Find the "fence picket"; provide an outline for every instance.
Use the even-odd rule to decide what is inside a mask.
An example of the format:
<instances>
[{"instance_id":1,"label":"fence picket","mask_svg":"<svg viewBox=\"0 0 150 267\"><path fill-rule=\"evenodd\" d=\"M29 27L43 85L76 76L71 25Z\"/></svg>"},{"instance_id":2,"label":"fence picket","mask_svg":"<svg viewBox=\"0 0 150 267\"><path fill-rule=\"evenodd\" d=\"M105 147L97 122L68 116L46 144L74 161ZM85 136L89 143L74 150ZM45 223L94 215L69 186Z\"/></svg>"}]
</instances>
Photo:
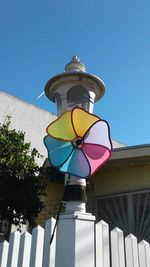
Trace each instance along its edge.
<instances>
[{"instance_id":1,"label":"fence picket","mask_svg":"<svg viewBox=\"0 0 150 267\"><path fill-rule=\"evenodd\" d=\"M150 267L150 246L148 242L147 244L147 242L143 240L144 241L142 241L138 244L139 252L139 257L140 267Z\"/></svg>"},{"instance_id":2,"label":"fence picket","mask_svg":"<svg viewBox=\"0 0 150 267\"><path fill-rule=\"evenodd\" d=\"M110 259L109 242L109 225L102 220L96 224L96 238L95 236L96 242L96 267L110 267Z\"/></svg>"},{"instance_id":3,"label":"fence picket","mask_svg":"<svg viewBox=\"0 0 150 267\"><path fill-rule=\"evenodd\" d=\"M0 243L0 267L6 267L7 265L8 252L9 244L7 241L2 241L4 242Z\"/></svg>"},{"instance_id":4,"label":"fence picket","mask_svg":"<svg viewBox=\"0 0 150 267\"><path fill-rule=\"evenodd\" d=\"M9 247L8 254L8 256L7 267L17 267L18 259L19 250L20 238L20 232L16 231L14 232L10 235Z\"/></svg>"},{"instance_id":5,"label":"fence picket","mask_svg":"<svg viewBox=\"0 0 150 267\"><path fill-rule=\"evenodd\" d=\"M56 259L56 235L59 236L59 231L57 234L57 228L54 237L53 242L50 247L50 240L54 227L56 219L51 218L45 222L45 231L42 227L38 226L34 228L31 235L27 232L21 235L18 231L14 232L10 235L10 242L4 241L0 244L0 267L56 267L57 264ZM103 221L99 221L95 226L95 267L150 267L150 244L143 240L137 245L137 238L131 234L126 237L124 242L123 232L118 228L113 229L110 234L111 240L109 240L109 225ZM72 238L70 241L70 236L66 235L67 240L67 244L73 245ZM77 266L81 264L76 264L76 258L73 258L71 266ZM86 249L86 244L84 240L83 248ZM87 261L83 265L83 267L87 266ZM62 245L60 249L63 249L63 238L62 241ZM93 249L94 247L94 234L93 236ZM65 267L70 267L70 265L66 264ZM88 252L89 254L91 251L91 246ZM91 229L94 230L94 223ZM111 250L111 257L110 254L110 248ZM86 227L83 225L83 229ZM80 232L83 232L82 228ZM59 265L61 265L61 260ZM61 251L63 257L62 250Z\"/></svg>"},{"instance_id":6,"label":"fence picket","mask_svg":"<svg viewBox=\"0 0 150 267\"><path fill-rule=\"evenodd\" d=\"M139 267L138 249L137 242L137 238L131 234L129 235L125 238L125 242L126 256L126 266L129 267Z\"/></svg>"},{"instance_id":7,"label":"fence picket","mask_svg":"<svg viewBox=\"0 0 150 267\"><path fill-rule=\"evenodd\" d=\"M51 267L55 267L55 257L56 241L56 233L54 236L53 241L50 247L50 241L51 237L54 227L56 220L54 218L50 218L50 219L46 221L45 228L44 237L44 241L43 258L43 262L42 267L46 267L44 266Z\"/></svg>"},{"instance_id":8,"label":"fence picket","mask_svg":"<svg viewBox=\"0 0 150 267\"><path fill-rule=\"evenodd\" d=\"M42 267L42 263L43 249L44 233L44 229L40 226L38 226L34 228L32 232L32 237L31 248L30 265L28 266L33 267Z\"/></svg>"},{"instance_id":9,"label":"fence picket","mask_svg":"<svg viewBox=\"0 0 150 267\"><path fill-rule=\"evenodd\" d=\"M29 267L30 258L31 242L31 235L27 232L23 234L22 234L20 238L20 247L19 252L18 263L18 267Z\"/></svg>"},{"instance_id":10,"label":"fence picket","mask_svg":"<svg viewBox=\"0 0 150 267\"><path fill-rule=\"evenodd\" d=\"M120 229L116 227L116 228L111 231L111 253L112 267L125 267L125 263L124 246L124 240L123 233Z\"/></svg>"}]
</instances>

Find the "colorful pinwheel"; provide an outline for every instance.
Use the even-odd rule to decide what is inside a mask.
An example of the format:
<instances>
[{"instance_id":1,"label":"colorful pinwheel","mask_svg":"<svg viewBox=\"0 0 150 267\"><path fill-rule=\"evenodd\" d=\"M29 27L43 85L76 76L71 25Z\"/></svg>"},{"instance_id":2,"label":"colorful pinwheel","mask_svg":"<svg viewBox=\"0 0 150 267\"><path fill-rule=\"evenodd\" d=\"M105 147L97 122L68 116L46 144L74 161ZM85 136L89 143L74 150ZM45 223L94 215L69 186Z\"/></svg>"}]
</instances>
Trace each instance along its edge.
<instances>
[{"instance_id":1,"label":"colorful pinwheel","mask_svg":"<svg viewBox=\"0 0 150 267\"><path fill-rule=\"evenodd\" d=\"M87 178L95 173L95 171L107 162L111 155L111 148L112 148L109 131L109 127L106 121L102 120L98 117L94 115L89 113L81 108L78 107L71 110L65 112L47 127L47 131L48 135L44 139L45 146L47 147L48 153L48 157L51 165L57 168L62 172L67 173L82 178Z\"/></svg>"}]
</instances>

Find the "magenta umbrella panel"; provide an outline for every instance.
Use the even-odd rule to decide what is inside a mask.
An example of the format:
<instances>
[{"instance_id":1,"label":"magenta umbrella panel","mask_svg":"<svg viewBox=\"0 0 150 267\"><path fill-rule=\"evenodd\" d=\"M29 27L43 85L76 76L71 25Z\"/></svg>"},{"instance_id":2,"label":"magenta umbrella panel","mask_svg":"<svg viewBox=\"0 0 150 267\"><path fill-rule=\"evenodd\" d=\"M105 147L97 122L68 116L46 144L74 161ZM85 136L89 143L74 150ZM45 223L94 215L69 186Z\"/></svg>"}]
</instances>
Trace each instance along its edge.
<instances>
[{"instance_id":1,"label":"magenta umbrella panel","mask_svg":"<svg viewBox=\"0 0 150 267\"><path fill-rule=\"evenodd\" d=\"M48 156L51 166L58 168L59 171L73 175L82 178L87 178L91 176L102 166L108 161L111 156L112 146L110 137L110 133L109 126L107 122L81 108L78 107L71 110L65 112L47 127L47 135L44 139L45 145L48 151Z\"/></svg>"}]
</instances>

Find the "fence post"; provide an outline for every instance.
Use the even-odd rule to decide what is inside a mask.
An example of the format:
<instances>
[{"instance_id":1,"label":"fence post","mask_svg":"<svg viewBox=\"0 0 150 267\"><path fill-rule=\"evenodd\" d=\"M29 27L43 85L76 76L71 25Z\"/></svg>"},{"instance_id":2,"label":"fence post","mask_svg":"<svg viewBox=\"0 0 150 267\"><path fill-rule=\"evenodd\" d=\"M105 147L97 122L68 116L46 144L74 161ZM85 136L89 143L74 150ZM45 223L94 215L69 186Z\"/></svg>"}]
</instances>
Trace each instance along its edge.
<instances>
[{"instance_id":1,"label":"fence post","mask_svg":"<svg viewBox=\"0 0 150 267\"><path fill-rule=\"evenodd\" d=\"M46 267L44 266L51 267L55 267L55 257L56 241L56 233L54 236L53 241L50 247L50 241L51 237L54 227L56 220L54 218L50 218L50 219L46 221L45 228L44 237L44 241L43 258L43 262L42 267Z\"/></svg>"},{"instance_id":2,"label":"fence post","mask_svg":"<svg viewBox=\"0 0 150 267\"><path fill-rule=\"evenodd\" d=\"M120 229L116 227L116 228L111 231L111 253L112 267L125 267L125 261L124 244L124 240L123 233Z\"/></svg>"},{"instance_id":3,"label":"fence post","mask_svg":"<svg viewBox=\"0 0 150 267\"><path fill-rule=\"evenodd\" d=\"M102 220L100 222L96 223L95 239L96 243L96 262L96 267L110 267L110 255L109 238L109 225Z\"/></svg>"},{"instance_id":4,"label":"fence post","mask_svg":"<svg viewBox=\"0 0 150 267\"><path fill-rule=\"evenodd\" d=\"M4 242L0 243L0 267L6 267L7 265L8 252L9 244L7 241L2 241Z\"/></svg>"},{"instance_id":5,"label":"fence post","mask_svg":"<svg viewBox=\"0 0 150 267\"><path fill-rule=\"evenodd\" d=\"M42 267L43 248L44 231L44 229L40 226L38 226L34 228L32 232L32 237L31 248L30 265L28 266L33 267Z\"/></svg>"},{"instance_id":6,"label":"fence post","mask_svg":"<svg viewBox=\"0 0 150 267\"><path fill-rule=\"evenodd\" d=\"M139 257L140 267L150 267L150 246L148 242L147 244L147 242L143 240L144 241L142 241L138 244L139 252Z\"/></svg>"},{"instance_id":7,"label":"fence post","mask_svg":"<svg viewBox=\"0 0 150 267\"><path fill-rule=\"evenodd\" d=\"M131 234L129 235L125 238L125 242L126 256L126 263L127 267L139 267L138 249L137 242L137 238Z\"/></svg>"},{"instance_id":8,"label":"fence post","mask_svg":"<svg viewBox=\"0 0 150 267\"><path fill-rule=\"evenodd\" d=\"M58 224L57 228L56 245L56 267L80 267L78 266L87 267L95 267L95 260L94 231L94 227L95 217L88 213L75 212L68 214L67 213L61 214Z\"/></svg>"},{"instance_id":9,"label":"fence post","mask_svg":"<svg viewBox=\"0 0 150 267\"><path fill-rule=\"evenodd\" d=\"M9 244L8 257L7 267L17 267L18 259L19 248L20 240L20 232L18 231L14 231L16 232L13 232L10 236Z\"/></svg>"},{"instance_id":10,"label":"fence post","mask_svg":"<svg viewBox=\"0 0 150 267\"><path fill-rule=\"evenodd\" d=\"M31 242L31 235L27 232L23 234L22 234L20 238L20 247L19 252L18 263L18 267L29 267L30 258Z\"/></svg>"}]
</instances>

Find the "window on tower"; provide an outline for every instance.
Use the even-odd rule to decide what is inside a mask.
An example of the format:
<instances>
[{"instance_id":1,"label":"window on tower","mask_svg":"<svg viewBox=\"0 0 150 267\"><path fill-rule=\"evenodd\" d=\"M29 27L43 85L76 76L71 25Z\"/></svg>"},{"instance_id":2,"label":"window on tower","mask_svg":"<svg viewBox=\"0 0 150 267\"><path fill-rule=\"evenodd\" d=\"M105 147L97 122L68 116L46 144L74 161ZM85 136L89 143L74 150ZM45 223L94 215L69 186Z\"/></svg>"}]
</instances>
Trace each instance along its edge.
<instances>
[{"instance_id":1,"label":"window on tower","mask_svg":"<svg viewBox=\"0 0 150 267\"><path fill-rule=\"evenodd\" d=\"M74 85L76 86L71 87L67 94L67 104L69 108L77 106L81 107L86 110L89 110L90 98L90 96L88 91L85 87L78 85Z\"/></svg>"}]
</instances>

